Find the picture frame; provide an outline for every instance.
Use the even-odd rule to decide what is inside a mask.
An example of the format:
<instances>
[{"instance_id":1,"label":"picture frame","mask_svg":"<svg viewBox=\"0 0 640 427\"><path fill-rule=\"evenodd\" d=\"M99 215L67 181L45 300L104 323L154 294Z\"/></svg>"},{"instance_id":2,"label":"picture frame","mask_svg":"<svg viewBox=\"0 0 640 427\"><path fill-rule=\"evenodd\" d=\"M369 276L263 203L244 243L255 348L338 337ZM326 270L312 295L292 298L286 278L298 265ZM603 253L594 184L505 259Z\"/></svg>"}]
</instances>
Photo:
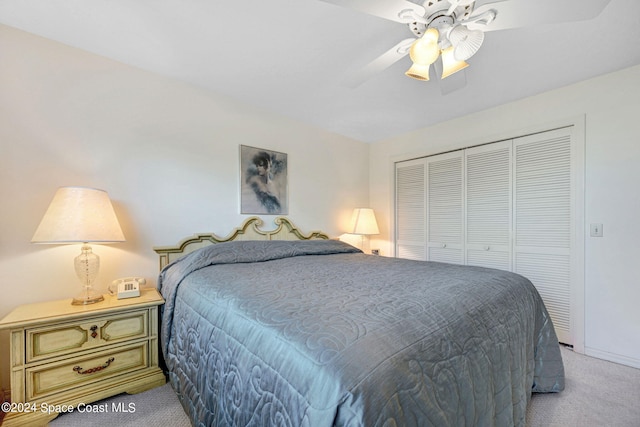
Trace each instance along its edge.
<instances>
[{"instance_id":1,"label":"picture frame","mask_svg":"<svg viewBox=\"0 0 640 427\"><path fill-rule=\"evenodd\" d=\"M288 154L272 150L243 145L240 145L240 214L251 214L284 215L288 214L289 205L288 200Z\"/></svg>"}]
</instances>

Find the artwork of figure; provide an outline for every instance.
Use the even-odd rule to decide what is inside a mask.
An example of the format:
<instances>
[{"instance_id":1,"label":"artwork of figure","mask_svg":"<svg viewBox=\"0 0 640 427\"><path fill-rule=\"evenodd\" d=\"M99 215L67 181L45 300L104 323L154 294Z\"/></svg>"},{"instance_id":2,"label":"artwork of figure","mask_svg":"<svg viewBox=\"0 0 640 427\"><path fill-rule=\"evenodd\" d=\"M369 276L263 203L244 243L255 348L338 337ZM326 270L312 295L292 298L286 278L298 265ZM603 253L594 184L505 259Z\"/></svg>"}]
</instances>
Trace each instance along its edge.
<instances>
[{"instance_id":1,"label":"artwork of figure","mask_svg":"<svg viewBox=\"0 0 640 427\"><path fill-rule=\"evenodd\" d=\"M241 214L288 214L287 188L287 154L246 146L241 146Z\"/></svg>"}]
</instances>

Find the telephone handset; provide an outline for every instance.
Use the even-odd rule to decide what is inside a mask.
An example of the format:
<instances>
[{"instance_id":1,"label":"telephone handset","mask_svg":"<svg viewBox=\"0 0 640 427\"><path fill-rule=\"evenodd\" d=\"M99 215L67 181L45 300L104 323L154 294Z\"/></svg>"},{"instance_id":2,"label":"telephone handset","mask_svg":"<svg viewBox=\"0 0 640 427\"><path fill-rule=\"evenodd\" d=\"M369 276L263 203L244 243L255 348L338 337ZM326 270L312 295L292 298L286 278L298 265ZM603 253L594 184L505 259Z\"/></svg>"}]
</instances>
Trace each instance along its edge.
<instances>
[{"instance_id":1,"label":"telephone handset","mask_svg":"<svg viewBox=\"0 0 640 427\"><path fill-rule=\"evenodd\" d=\"M146 284L146 279L139 277L127 277L123 278L114 280L109 288L109 293L112 295L117 295L117 299L131 298L140 296L140 288Z\"/></svg>"}]
</instances>

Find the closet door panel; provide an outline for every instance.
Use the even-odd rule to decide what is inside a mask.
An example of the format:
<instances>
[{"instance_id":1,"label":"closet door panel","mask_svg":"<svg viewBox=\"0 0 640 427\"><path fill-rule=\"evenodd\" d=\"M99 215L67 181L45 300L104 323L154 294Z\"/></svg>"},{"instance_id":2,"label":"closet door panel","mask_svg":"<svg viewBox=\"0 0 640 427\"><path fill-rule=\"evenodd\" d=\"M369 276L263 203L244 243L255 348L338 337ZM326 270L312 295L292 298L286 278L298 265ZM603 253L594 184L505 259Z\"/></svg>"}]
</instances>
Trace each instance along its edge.
<instances>
[{"instance_id":1,"label":"closet door panel","mask_svg":"<svg viewBox=\"0 0 640 427\"><path fill-rule=\"evenodd\" d=\"M511 271L511 254L507 252L500 252L492 249L482 250L467 249L467 264L470 265L479 266L498 269L502 270Z\"/></svg>"},{"instance_id":2,"label":"closet door panel","mask_svg":"<svg viewBox=\"0 0 640 427\"><path fill-rule=\"evenodd\" d=\"M514 254L515 272L523 275L532 281L541 295L552 319L557 333L561 342L572 344L571 331L571 302L573 219L572 215L574 199L572 176L572 128L566 128L520 138L514 141L514 176Z\"/></svg>"},{"instance_id":3,"label":"closet door panel","mask_svg":"<svg viewBox=\"0 0 640 427\"><path fill-rule=\"evenodd\" d=\"M451 263L464 264L464 224L463 220L464 210L464 197L463 184L464 160L462 152L454 152L426 158L427 166L427 251L428 260Z\"/></svg>"},{"instance_id":4,"label":"closet door panel","mask_svg":"<svg viewBox=\"0 0 640 427\"><path fill-rule=\"evenodd\" d=\"M396 257L418 260L427 260L426 211L426 159L419 159L410 161L396 163Z\"/></svg>"},{"instance_id":5,"label":"closet door panel","mask_svg":"<svg viewBox=\"0 0 640 427\"><path fill-rule=\"evenodd\" d=\"M467 264L507 270L511 270L511 230L512 224L511 173L511 141L504 141L466 150L465 154L466 158L466 236L465 247Z\"/></svg>"},{"instance_id":6,"label":"closet door panel","mask_svg":"<svg viewBox=\"0 0 640 427\"><path fill-rule=\"evenodd\" d=\"M570 271L571 261L569 255L528 252L520 252L515 255L518 272L533 282L543 299L553 321L555 329L559 336L559 340L564 343L571 344L569 333L571 328L570 313Z\"/></svg>"}]
</instances>

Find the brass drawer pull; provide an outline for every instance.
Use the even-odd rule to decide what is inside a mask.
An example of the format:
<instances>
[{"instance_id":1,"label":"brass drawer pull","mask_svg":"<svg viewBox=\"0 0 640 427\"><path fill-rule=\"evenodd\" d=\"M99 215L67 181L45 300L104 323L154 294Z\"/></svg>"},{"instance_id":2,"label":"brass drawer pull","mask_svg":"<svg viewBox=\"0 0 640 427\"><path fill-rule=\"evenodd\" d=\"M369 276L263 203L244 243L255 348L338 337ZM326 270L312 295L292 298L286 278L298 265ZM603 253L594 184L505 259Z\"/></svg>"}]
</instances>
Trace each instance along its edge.
<instances>
[{"instance_id":1,"label":"brass drawer pull","mask_svg":"<svg viewBox=\"0 0 640 427\"><path fill-rule=\"evenodd\" d=\"M80 366L76 366L72 369L79 374L89 374L100 371L107 368L115 359L114 357L110 357L103 365L85 370L83 370Z\"/></svg>"},{"instance_id":2,"label":"brass drawer pull","mask_svg":"<svg viewBox=\"0 0 640 427\"><path fill-rule=\"evenodd\" d=\"M97 332L98 327L95 325L93 325L90 329L92 332L91 337L95 339L97 336L98 335Z\"/></svg>"}]
</instances>

